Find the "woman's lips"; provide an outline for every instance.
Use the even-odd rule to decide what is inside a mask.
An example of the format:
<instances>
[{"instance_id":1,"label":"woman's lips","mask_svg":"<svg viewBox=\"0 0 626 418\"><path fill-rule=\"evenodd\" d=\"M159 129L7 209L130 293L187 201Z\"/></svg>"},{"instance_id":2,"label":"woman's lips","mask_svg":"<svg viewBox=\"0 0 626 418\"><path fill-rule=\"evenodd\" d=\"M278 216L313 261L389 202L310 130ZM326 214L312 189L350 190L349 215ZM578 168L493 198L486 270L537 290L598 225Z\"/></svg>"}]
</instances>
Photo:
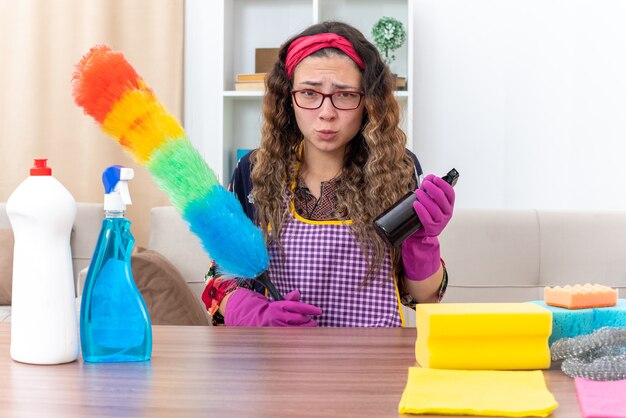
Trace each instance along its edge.
<instances>
[{"instance_id":1,"label":"woman's lips","mask_svg":"<svg viewBox=\"0 0 626 418\"><path fill-rule=\"evenodd\" d=\"M325 140L329 140L334 138L337 134L337 132L336 131L328 130L318 130L317 133L320 138Z\"/></svg>"}]
</instances>

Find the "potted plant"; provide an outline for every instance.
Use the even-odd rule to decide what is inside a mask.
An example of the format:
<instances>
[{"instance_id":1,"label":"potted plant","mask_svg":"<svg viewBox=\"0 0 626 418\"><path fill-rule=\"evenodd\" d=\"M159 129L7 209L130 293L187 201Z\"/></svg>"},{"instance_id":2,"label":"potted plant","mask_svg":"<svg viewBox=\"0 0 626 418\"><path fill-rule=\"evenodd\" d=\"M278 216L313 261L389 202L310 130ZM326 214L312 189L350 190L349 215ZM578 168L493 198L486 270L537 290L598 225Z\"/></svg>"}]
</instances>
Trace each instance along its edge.
<instances>
[{"instance_id":1,"label":"potted plant","mask_svg":"<svg viewBox=\"0 0 626 418\"><path fill-rule=\"evenodd\" d=\"M406 32L401 22L394 18L390 17L382 17L376 22L372 28L372 34L374 43L381 53L386 64L389 65L395 60L395 55L393 55L393 51L397 50L406 41Z\"/></svg>"}]
</instances>

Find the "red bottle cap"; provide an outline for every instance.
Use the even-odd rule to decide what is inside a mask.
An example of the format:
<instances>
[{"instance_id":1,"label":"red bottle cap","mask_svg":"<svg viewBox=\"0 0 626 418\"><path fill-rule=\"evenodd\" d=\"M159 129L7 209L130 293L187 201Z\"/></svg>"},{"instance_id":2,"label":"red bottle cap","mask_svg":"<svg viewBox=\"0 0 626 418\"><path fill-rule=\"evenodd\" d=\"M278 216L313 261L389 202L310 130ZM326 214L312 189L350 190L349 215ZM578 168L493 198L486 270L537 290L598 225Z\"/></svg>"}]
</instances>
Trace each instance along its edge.
<instances>
[{"instance_id":1,"label":"red bottle cap","mask_svg":"<svg viewBox=\"0 0 626 418\"><path fill-rule=\"evenodd\" d=\"M33 176L51 176L52 171L51 167L47 167L47 159L34 159L34 165L35 166L30 169L30 175Z\"/></svg>"}]
</instances>

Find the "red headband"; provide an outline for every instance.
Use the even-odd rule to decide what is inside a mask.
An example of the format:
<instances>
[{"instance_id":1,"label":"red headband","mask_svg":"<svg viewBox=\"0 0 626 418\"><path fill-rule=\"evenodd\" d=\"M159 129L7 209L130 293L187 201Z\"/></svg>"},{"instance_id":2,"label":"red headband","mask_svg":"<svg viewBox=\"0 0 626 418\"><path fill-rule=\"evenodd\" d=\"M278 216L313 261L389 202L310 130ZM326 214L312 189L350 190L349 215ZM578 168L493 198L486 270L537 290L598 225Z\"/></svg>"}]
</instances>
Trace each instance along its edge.
<instances>
[{"instance_id":1,"label":"red headband","mask_svg":"<svg viewBox=\"0 0 626 418\"><path fill-rule=\"evenodd\" d=\"M294 40L288 48L285 65L287 70L287 74L290 79L296 66L305 58L317 51L324 48L335 48L342 51L356 63L361 70L365 70L365 65L362 59L357 53L350 42L343 36L330 32L307 36L303 36Z\"/></svg>"}]
</instances>

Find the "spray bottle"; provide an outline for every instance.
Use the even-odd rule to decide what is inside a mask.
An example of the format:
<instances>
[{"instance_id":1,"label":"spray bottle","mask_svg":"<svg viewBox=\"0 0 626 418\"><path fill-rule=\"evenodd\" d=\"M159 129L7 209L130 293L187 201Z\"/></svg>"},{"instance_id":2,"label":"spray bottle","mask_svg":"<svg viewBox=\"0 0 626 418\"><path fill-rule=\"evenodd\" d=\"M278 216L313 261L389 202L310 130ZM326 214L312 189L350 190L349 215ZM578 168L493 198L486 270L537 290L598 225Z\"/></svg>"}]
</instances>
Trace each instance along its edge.
<instances>
[{"instance_id":1,"label":"spray bottle","mask_svg":"<svg viewBox=\"0 0 626 418\"><path fill-rule=\"evenodd\" d=\"M133 279L130 262L134 239L130 231L130 221L124 217L126 205L131 203L127 182L135 176L132 169L119 166L110 166L103 173L102 179L105 189L104 204L105 216L88 272L82 296L80 319L80 334L83 359L88 362L120 362L145 361L150 359L152 348L152 333L150 317L144 301Z\"/></svg>"},{"instance_id":2,"label":"spray bottle","mask_svg":"<svg viewBox=\"0 0 626 418\"><path fill-rule=\"evenodd\" d=\"M7 201L6 209L15 237L13 267L11 337L10 354L13 359L20 362L36 364L56 364L74 361L78 356L78 327L76 313L74 282L70 244L70 237L77 210L75 200L68 190L54 177L46 159L36 159L28 177L16 188Z\"/></svg>"}]
</instances>

